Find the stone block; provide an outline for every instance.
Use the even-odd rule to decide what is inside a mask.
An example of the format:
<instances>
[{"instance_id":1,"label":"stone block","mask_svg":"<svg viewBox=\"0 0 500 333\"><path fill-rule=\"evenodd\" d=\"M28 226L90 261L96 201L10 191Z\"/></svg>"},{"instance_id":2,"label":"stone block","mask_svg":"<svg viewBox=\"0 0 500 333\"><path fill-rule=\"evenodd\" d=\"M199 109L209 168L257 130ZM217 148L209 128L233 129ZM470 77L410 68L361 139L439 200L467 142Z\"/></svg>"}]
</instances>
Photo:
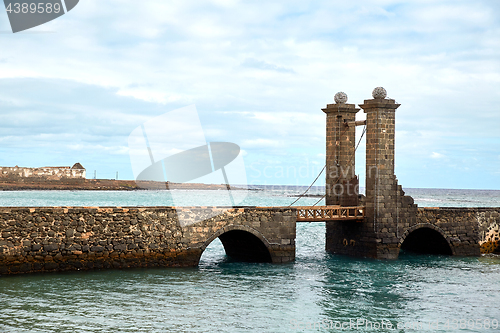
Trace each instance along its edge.
<instances>
[{"instance_id":1,"label":"stone block","mask_svg":"<svg viewBox=\"0 0 500 333\"><path fill-rule=\"evenodd\" d=\"M57 244L48 244L43 246L44 251L49 252L55 251L59 248Z\"/></svg>"},{"instance_id":2,"label":"stone block","mask_svg":"<svg viewBox=\"0 0 500 333\"><path fill-rule=\"evenodd\" d=\"M94 246L90 247L90 251L95 252L100 252L104 251L104 247L100 245L98 246Z\"/></svg>"}]
</instances>

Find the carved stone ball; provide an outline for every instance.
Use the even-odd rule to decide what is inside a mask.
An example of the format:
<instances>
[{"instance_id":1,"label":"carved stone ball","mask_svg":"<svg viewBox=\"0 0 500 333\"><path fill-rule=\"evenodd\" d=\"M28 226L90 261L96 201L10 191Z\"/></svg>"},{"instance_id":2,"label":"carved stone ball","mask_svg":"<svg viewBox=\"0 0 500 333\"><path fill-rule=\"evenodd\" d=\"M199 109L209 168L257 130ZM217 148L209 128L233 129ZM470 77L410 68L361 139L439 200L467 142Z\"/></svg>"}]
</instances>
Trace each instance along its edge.
<instances>
[{"instance_id":1,"label":"carved stone ball","mask_svg":"<svg viewBox=\"0 0 500 333\"><path fill-rule=\"evenodd\" d=\"M387 95L387 91L382 87L377 87L373 90L372 94L373 98L378 99L384 99Z\"/></svg>"},{"instance_id":2,"label":"carved stone ball","mask_svg":"<svg viewBox=\"0 0 500 333\"><path fill-rule=\"evenodd\" d=\"M339 104L343 104L347 102L348 98L347 94L343 92L339 92L335 94L334 99L335 103Z\"/></svg>"}]
</instances>

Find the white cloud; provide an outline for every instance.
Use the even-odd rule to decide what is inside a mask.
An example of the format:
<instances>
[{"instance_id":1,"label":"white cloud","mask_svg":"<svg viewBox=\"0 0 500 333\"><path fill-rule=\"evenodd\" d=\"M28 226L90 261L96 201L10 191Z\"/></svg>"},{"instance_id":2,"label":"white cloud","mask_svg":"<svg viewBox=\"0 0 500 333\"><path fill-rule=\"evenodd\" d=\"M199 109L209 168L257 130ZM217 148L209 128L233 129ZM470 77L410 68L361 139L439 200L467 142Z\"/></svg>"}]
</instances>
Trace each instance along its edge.
<instances>
[{"instance_id":1,"label":"white cloud","mask_svg":"<svg viewBox=\"0 0 500 333\"><path fill-rule=\"evenodd\" d=\"M333 101L333 95L341 90L349 94L349 103L360 103L369 97L374 86L385 86L390 96L403 104L397 112L397 142L398 170L410 170L414 158L439 160L445 156L437 152L446 150L446 158L476 154L465 150L474 147L495 147L491 140L497 139L500 116L493 106L500 104L500 63L497 56L500 51L500 6L490 1L421 1L371 0L359 2L322 1L311 3L296 1L243 2L230 0L196 1L142 1L141 5L115 0L104 1L86 0L64 16L32 31L55 31L50 34L1 34L2 55L0 61L0 142L4 143L0 163L17 164L5 151L19 146L19 137L25 141L34 140L36 134L46 133L57 135L43 142L56 146L70 135L75 145L99 144L111 147L124 147L128 133L149 118L186 105L196 104L208 139L246 144L247 158L285 160L299 151L314 156L324 153L324 115L320 109ZM0 20L0 29L8 29L4 20ZM99 155L103 165L109 162L104 155Z\"/></svg>"},{"instance_id":2,"label":"white cloud","mask_svg":"<svg viewBox=\"0 0 500 333\"><path fill-rule=\"evenodd\" d=\"M255 139L251 140L247 140L243 141L242 145L246 148L271 148L282 147L284 143L277 140L259 139Z\"/></svg>"},{"instance_id":3,"label":"white cloud","mask_svg":"<svg viewBox=\"0 0 500 333\"><path fill-rule=\"evenodd\" d=\"M429 156L432 158L436 159L440 159L446 156L443 155L443 154L435 152L431 152L433 153Z\"/></svg>"},{"instance_id":4,"label":"white cloud","mask_svg":"<svg viewBox=\"0 0 500 333\"><path fill-rule=\"evenodd\" d=\"M178 94L169 94L165 92L155 91L150 90L152 89L146 89L142 88L140 89L121 89L117 91L117 94L121 96L128 96L136 98L148 102L166 104L170 102L186 101L186 98Z\"/></svg>"}]
</instances>

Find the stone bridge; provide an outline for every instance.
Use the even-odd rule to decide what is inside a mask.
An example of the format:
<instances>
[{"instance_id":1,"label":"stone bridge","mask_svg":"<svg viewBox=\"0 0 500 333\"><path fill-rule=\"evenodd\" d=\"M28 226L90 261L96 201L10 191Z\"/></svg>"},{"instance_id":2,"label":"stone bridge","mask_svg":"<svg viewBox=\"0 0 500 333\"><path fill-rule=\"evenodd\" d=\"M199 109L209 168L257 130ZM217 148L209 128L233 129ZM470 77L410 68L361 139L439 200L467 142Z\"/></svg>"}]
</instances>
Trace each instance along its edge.
<instances>
[{"instance_id":1,"label":"stone bridge","mask_svg":"<svg viewBox=\"0 0 500 333\"><path fill-rule=\"evenodd\" d=\"M220 239L228 256L245 261L281 263L294 261L297 212L300 220L309 220L316 209L308 207L302 214L293 207L248 207L236 208L214 207L55 207L33 208L0 207L0 274L7 274L104 268L196 266L207 246L216 238ZM358 110L354 104L347 104L347 97L343 92L336 95L334 104L329 104L323 110L326 114L326 206L323 210L326 223L326 250L332 253L383 259L396 259L402 249L418 252L468 256L500 250L500 208L418 208L410 196L406 196L394 173L395 143L395 111L401 105L386 97L385 89L378 87L373 92L374 99L366 100L360 106L367 115L366 121L355 121ZM359 182L355 174L355 127L366 124L366 196L358 196ZM337 207L352 207L360 209L342 209Z\"/></svg>"},{"instance_id":2,"label":"stone bridge","mask_svg":"<svg viewBox=\"0 0 500 333\"><path fill-rule=\"evenodd\" d=\"M228 256L244 261L282 263L295 261L295 244L296 218L294 210L287 208L257 208L253 207L237 208L209 207L129 207L125 208L109 207L56 207L28 208L2 207L0 211L0 274L93 269L101 268L156 267L176 267L197 266L204 250L216 238L220 239ZM200 217L212 216L199 223ZM182 215L182 223L179 223L178 215Z\"/></svg>"}]
</instances>

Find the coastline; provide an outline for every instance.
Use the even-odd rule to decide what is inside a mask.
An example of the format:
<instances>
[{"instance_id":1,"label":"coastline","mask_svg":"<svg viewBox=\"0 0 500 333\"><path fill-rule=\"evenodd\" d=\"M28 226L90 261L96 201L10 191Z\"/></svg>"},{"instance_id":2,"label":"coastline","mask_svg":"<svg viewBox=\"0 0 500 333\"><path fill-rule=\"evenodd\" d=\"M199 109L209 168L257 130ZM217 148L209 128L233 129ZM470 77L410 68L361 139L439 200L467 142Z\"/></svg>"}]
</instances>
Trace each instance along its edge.
<instances>
[{"instance_id":1,"label":"coastline","mask_svg":"<svg viewBox=\"0 0 500 333\"><path fill-rule=\"evenodd\" d=\"M125 191L160 190L171 190L175 189L186 190L225 190L228 188L226 184L212 184L190 183L176 183L166 182L144 181L138 182L131 180L94 179L89 179L75 180L77 179L57 180L23 179L23 181L0 181L0 191L15 191L38 190L80 190L91 191L96 190Z\"/></svg>"}]
</instances>

